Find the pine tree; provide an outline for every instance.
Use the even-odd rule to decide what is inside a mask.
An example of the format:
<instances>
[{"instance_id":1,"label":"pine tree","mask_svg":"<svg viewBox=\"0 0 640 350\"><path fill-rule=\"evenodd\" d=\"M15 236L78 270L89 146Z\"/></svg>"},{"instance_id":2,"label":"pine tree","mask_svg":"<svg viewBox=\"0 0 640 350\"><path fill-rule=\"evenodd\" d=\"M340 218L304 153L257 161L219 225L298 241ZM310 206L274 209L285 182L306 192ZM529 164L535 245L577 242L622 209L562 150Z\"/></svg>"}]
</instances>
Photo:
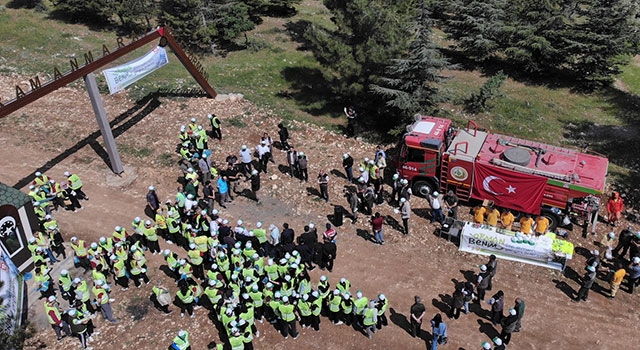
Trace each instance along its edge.
<instances>
[{"instance_id":1,"label":"pine tree","mask_svg":"<svg viewBox=\"0 0 640 350\"><path fill-rule=\"evenodd\" d=\"M335 28L330 29L312 25L305 34L314 56L323 67L323 72L329 81L334 92L347 99L364 101L369 100L370 84L383 74L386 65L390 59L397 57L408 48L409 37L407 24L410 18L411 0L388 1L382 0L354 0L350 1L334 0L325 0L324 4L331 12Z\"/></svg>"},{"instance_id":2,"label":"pine tree","mask_svg":"<svg viewBox=\"0 0 640 350\"><path fill-rule=\"evenodd\" d=\"M75 22L79 22L95 24L104 24L109 22L114 13L114 8L109 0L52 0L54 10L57 14L67 18Z\"/></svg>"},{"instance_id":3,"label":"pine tree","mask_svg":"<svg viewBox=\"0 0 640 350\"><path fill-rule=\"evenodd\" d=\"M593 0L587 5L580 7L579 12L582 21L576 24L567 39L567 50L571 55L572 59L569 65L583 87L590 90L608 86L613 82L614 76L621 72L621 66L627 62L627 54L633 54L637 49L632 44L636 41L635 34L637 27L635 21L638 15L638 5L636 1L622 0Z\"/></svg>"},{"instance_id":4,"label":"pine tree","mask_svg":"<svg viewBox=\"0 0 640 350\"><path fill-rule=\"evenodd\" d=\"M421 112L431 114L444 99L440 91L439 85L446 79L442 74L442 70L452 68L447 59L443 57L438 47L432 40L432 28L434 23L424 1L413 22L414 39L405 58L391 60L391 64L386 67L385 74L380 79L380 84L372 86L373 92L381 96L386 101L386 105L403 117L392 120L395 125L390 125L392 134L397 134L403 131L404 126L409 122L414 114Z\"/></svg>"},{"instance_id":5,"label":"pine tree","mask_svg":"<svg viewBox=\"0 0 640 350\"><path fill-rule=\"evenodd\" d=\"M218 34L213 22L207 22L204 9L204 4L202 0L162 0L160 4L159 21L162 25L168 25L171 29L175 37L184 45L189 48L196 49L205 49L211 45L214 37Z\"/></svg>"},{"instance_id":6,"label":"pine tree","mask_svg":"<svg viewBox=\"0 0 640 350\"><path fill-rule=\"evenodd\" d=\"M504 11L506 4L506 0L488 0L484 1L468 0L457 0L451 2L447 0L441 0L440 3L445 10L444 29L450 37L457 41L457 46L470 58L479 61L483 61L499 53L504 39L506 30L505 25L505 15Z\"/></svg>"}]
</instances>

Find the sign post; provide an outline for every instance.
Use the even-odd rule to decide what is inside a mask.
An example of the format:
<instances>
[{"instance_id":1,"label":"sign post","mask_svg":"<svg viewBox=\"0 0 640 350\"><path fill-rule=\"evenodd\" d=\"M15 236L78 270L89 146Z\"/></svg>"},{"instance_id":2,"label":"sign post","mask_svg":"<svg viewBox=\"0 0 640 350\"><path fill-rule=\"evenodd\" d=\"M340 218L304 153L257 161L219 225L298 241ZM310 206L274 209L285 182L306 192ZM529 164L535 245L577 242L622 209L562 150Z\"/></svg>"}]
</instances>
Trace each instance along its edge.
<instances>
[{"instance_id":1,"label":"sign post","mask_svg":"<svg viewBox=\"0 0 640 350\"><path fill-rule=\"evenodd\" d=\"M121 159L119 155L115 141L104 106L97 84L94 73L92 72L83 77L91 102L97 122L100 128L101 132L109 158L112 171L116 174L120 174L124 172L124 170Z\"/></svg>"}]
</instances>

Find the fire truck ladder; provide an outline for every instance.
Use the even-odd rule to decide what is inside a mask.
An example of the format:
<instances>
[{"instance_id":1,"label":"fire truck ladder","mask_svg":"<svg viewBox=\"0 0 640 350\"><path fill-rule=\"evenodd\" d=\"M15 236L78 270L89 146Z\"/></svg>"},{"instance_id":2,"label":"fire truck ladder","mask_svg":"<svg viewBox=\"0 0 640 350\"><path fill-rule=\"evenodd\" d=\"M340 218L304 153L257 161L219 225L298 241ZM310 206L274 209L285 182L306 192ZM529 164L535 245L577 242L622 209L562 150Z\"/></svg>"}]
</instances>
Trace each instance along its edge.
<instances>
[{"instance_id":1,"label":"fire truck ladder","mask_svg":"<svg viewBox=\"0 0 640 350\"><path fill-rule=\"evenodd\" d=\"M453 190L461 201L468 201L470 197L471 193L471 188L463 185L459 186L448 181L449 167L449 162L450 154L443 154L442 161L440 173L440 189L441 193L446 194L449 190Z\"/></svg>"}]
</instances>

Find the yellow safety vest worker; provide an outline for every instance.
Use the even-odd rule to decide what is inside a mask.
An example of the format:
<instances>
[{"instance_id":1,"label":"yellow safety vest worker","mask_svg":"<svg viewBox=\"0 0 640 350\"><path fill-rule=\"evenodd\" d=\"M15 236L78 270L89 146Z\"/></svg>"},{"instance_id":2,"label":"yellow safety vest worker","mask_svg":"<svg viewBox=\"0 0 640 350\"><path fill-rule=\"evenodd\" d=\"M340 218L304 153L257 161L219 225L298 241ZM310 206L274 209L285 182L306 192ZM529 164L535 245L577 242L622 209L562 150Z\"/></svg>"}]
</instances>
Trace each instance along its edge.
<instances>
[{"instance_id":1,"label":"yellow safety vest worker","mask_svg":"<svg viewBox=\"0 0 640 350\"><path fill-rule=\"evenodd\" d=\"M85 257L89 254L88 253L84 240L79 240L78 239L77 244L71 243L71 246L75 253L77 257L81 257L79 258Z\"/></svg>"},{"instance_id":2,"label":"yellow safety vest worker","mask_svg":"<svg viewBox=\"0 0 640 350\"><path fill-rule=\"evenodd\" d=\"M68 179L70 186L72 190L76 190L82 187L83 185L78 175L76 174L72 174Z\"/></svg>"},{"instance_id":3,"label":"yellow safety vest worker","mask_svg":"<svg viewBox=\"0 0 640 350\"><path fill-rule=\"evenodd\" d=\"M371 308L367 308L364 312L364 317L363 324L366 326L371 326L375 324L376 322L375 320L376 310Z\"/></svg>"}]
</instances>

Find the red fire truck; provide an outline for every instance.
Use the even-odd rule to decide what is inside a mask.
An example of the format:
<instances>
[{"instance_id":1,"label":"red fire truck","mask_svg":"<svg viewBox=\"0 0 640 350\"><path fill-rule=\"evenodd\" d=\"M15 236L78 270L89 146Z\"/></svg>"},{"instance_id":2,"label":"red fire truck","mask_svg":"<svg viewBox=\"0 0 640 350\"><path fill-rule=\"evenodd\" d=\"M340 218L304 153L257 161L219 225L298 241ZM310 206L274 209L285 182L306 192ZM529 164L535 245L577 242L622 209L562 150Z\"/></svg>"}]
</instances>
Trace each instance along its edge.
<instances>
[{"instance_id":1,"label":"red fire truck","mask_svg":"<svg viewBox=\"0 0 640 350\"><path fill-rule=\"evenodd\" d=\"M553 229L563 221L563 217L569 215L587 222L597 219L600 197L604 190L608 164L608 159L598 155L582 153L575 150L488 132L479 129L475 122L469 121L466 128L455 129L449 119L426 116L416 116L416 121L407 127L396 163L396 167L401 177L411 181L413 193L423 197L436 190L446 193L451 189L463 202L471 199L492 201L497 207L511 209L516 215L524 213L547 216Z\"/></svg>"}]
</instances>

